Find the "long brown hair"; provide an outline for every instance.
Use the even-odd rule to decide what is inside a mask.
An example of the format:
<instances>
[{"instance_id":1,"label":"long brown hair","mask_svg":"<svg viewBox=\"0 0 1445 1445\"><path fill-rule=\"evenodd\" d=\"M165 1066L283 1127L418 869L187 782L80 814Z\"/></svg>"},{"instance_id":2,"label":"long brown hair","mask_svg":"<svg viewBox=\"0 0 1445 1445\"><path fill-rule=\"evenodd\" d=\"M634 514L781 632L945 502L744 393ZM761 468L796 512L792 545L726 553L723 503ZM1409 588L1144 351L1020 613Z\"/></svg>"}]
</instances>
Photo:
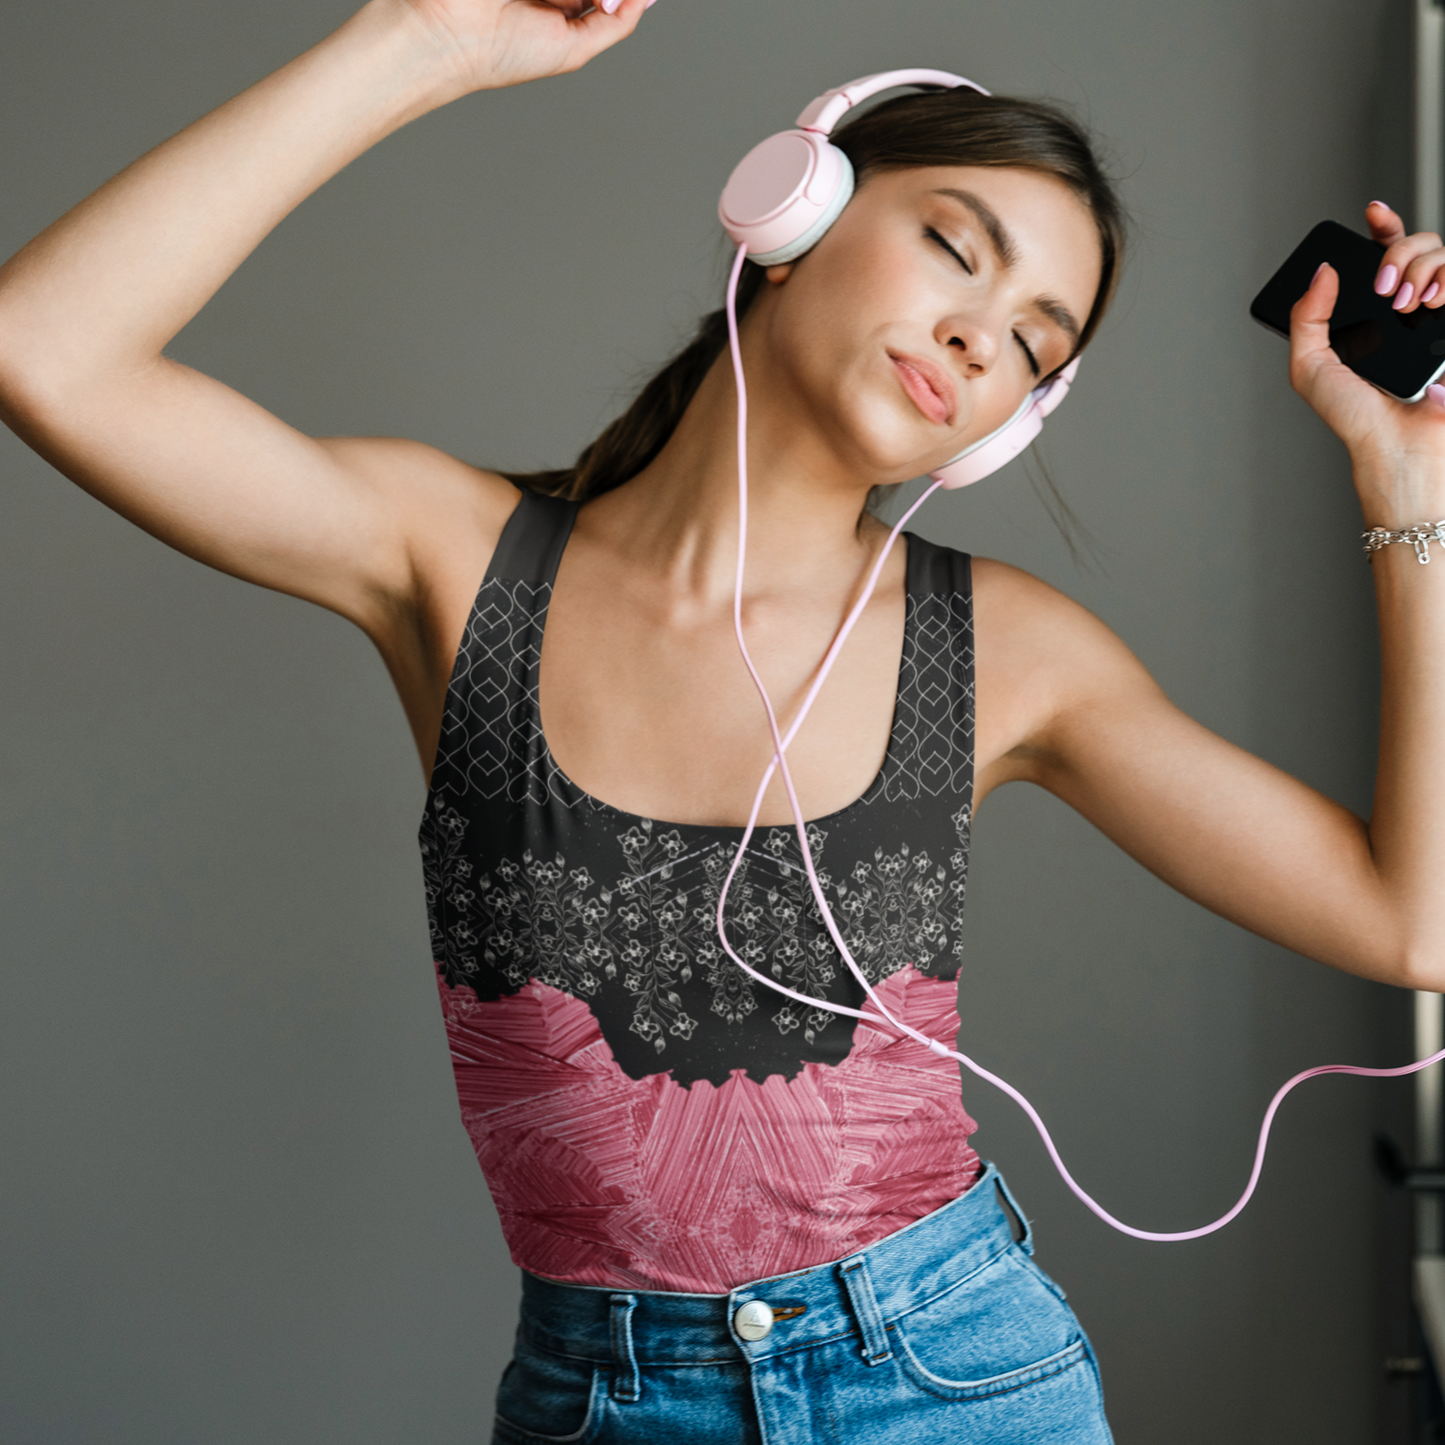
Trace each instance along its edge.
<instances>
[{"instance_id":1,"label":"long brown hair","mask_svg":"<svg viewBox=\"0 0 1445 1445\"><path fill-rule=\"evenodd\" d=\"M853 116L833 136L834 143L848 155L860 185L873 173L912 167L968 165L1027 169L1062 180L1084 201L1096 221L1102 252L1102 280L1076 349L1083 349L1095 332L1116 286L1124 248L1126 223L1122 205L1083 128L1060 108L1045 102L995 96L959 89L901 96ZM728 345L725 310L719 309L704 316L693 339L647 382L629 407L583 450L572 467L527 473L504 473L516 485L572 500L586 500L621 485L649 465L670 438L705 376ZM750 262L744 267L738 290L738 314L744 315L762 289L765 271Z\"/></svg>"}]
</instances>

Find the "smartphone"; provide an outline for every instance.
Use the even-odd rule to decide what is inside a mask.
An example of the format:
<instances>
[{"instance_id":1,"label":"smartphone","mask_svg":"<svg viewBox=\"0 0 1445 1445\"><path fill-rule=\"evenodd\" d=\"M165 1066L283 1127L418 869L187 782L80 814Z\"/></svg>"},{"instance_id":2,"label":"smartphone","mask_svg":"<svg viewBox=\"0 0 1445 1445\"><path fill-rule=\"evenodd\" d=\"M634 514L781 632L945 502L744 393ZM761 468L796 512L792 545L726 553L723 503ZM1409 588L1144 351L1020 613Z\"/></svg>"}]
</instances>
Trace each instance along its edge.
<instances>
[{"instance_id":1,"label":"smartphone","mask_svg":"<svg viewBox=\"0 0 1445 1445\"><path fill-rule=\"evenodd\" d=\"M1445 370L1445 307L1435 311L1421 306L1407 316L1393 310L1393 298L1375 295L1374 283L1386 247L1331 220L1316 225L1258 294L1250 306L1250 316L1268 328L1288 338L1290 309L1308 288L1319 265L1326 261L1339 273L1340 290L1330 325L1330 343L1342 362L1383 391L1404 401L1418 401Z\"/></svg>"}]
</instances>

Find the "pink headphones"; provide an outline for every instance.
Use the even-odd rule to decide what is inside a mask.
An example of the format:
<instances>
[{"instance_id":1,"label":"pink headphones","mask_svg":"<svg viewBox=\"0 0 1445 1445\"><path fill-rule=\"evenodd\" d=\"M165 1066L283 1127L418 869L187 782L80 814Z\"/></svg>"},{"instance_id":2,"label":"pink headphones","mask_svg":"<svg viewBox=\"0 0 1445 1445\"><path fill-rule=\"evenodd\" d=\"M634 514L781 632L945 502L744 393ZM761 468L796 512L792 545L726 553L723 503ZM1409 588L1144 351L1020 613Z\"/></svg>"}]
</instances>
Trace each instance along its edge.
<instances>
[{"instance_id":1,"label":"pink headphones","mask_svg":"<svg viewBox=\"0 0 1445 1445\"><path fill-rule=\"evenodd\" d=\"M719 218L732 241L746 247L749 258L764 267L793 261L813 247L840 215L855 190L854 170L847 156L828 139L834 127L850 109L883 90L901 86L950 89L967 88L986 96L989 92L967 78L931 69L907 69L870 75L826 93L804 108L794 129L774 134L755 146L734 169L719 202ZM1024 450L1041 432L1043 421L1065 397L1078 369L1077 357L1056 376L1030 393L1008 423L971 445L930 474L947 490L965 486L992 474Z\"/></svg>"}]
</instances>

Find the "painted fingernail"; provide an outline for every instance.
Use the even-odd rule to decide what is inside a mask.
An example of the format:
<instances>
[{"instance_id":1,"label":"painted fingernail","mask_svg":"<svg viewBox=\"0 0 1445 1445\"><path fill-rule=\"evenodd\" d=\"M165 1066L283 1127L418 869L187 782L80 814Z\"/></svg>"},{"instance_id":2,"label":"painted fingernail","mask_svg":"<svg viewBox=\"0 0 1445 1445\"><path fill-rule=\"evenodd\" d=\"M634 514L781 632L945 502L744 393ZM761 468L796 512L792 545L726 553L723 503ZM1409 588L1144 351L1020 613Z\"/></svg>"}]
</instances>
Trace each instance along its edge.
<instances>
[{"instance_id":1,"label":"painted fingernail","mask_svg":"<svg viewBox=\"0 0 1445 1445\"><path fill-rule=\"evenodd\" d=\"M1397 268L1392 264L1387 264L1380 270L1375 283L1375 292L1380 295L1388 295L1394 290L1399 274Z\"/></svg>"},{"instance_id":2,"label":"painted fingernail","mask_svg":"<svg viewBox=\"0 0 1445 1445\"><path fill-rule=\"evenodd\" d=\"M1433 384L1427 388L1426 395L1429 399L1440 405L1445 406L1445 387L1438 384Z\"/></svg>"},{"instance_id":3,"label":"painted fingernail","mask_svg":"<svg viewBox=\"0 0 1445 1445\"><path fill-rule=\"evenodd\" d=\"M610 16L615 14L621 3L621 0L601 0L601 7L604 12Z\"/></svg>"},{"instance_id":4,"label":"painted fingernail","mask_svg":"<svg viewBox=\"0 0 1445 1445\"><path fill-rule=\"evenodd\" d=\"M1400 311L1409 305L1414 293L1413 283L1406 282L1401 285L1393 303L1393 309Z\"/></svg>"},{"instance_id":5,"label":"painted fingernail","mask_svg":"<svg viewBox=\"0 0 1445 1445\"><path fill-rule=\"evenodd\" d=\"M1388 204L1379 200L1373 200L1366 206L1378 206L1390 212L1391 208Z\"/></svg>"},{"instance_id":6,"label":"painted fingernail","mask_svg":"<svg viewBox=\"0 0 1445 1445\"><path fill-rule=\"evenodd\" d=\"M1421 297L1421 305L1429 303L1439 293L1440 287L1438 282L1433 281Z\"/></svg>"},{"instance_id":7,"label":"painted fingernail","mask_svg":"<svg viewBox=\"0 0 1445 1445\"><path fill-rule=\"evenodd\" d=\"M1310 287L1312 287L1329 264L1323 261L1317 268L1311 279Z\"/></svg>"}]
</instances>

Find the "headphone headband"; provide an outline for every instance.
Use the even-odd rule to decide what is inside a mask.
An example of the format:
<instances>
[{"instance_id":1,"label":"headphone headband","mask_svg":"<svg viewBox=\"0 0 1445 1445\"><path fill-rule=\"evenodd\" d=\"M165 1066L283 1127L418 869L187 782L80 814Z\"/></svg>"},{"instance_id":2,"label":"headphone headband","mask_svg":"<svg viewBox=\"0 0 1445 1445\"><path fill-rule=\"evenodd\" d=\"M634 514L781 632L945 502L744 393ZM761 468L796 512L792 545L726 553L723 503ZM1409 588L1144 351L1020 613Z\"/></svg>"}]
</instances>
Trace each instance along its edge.
<instances>
[{"instance_id":1,"label":"headphone headband","mask_svg":"<svg viewBox=\"0 0 1445 1445\"><path fill-rule=\"evenodd\" d=\"M886 89L907 86L948 89L967 88L986 96L991 93L971 80L951 73L929 69L915 68L876 73L828 91L810 103L798 117L797 128L825 136L829 135L848 110Z\"/></svg>"}]
</instances>

